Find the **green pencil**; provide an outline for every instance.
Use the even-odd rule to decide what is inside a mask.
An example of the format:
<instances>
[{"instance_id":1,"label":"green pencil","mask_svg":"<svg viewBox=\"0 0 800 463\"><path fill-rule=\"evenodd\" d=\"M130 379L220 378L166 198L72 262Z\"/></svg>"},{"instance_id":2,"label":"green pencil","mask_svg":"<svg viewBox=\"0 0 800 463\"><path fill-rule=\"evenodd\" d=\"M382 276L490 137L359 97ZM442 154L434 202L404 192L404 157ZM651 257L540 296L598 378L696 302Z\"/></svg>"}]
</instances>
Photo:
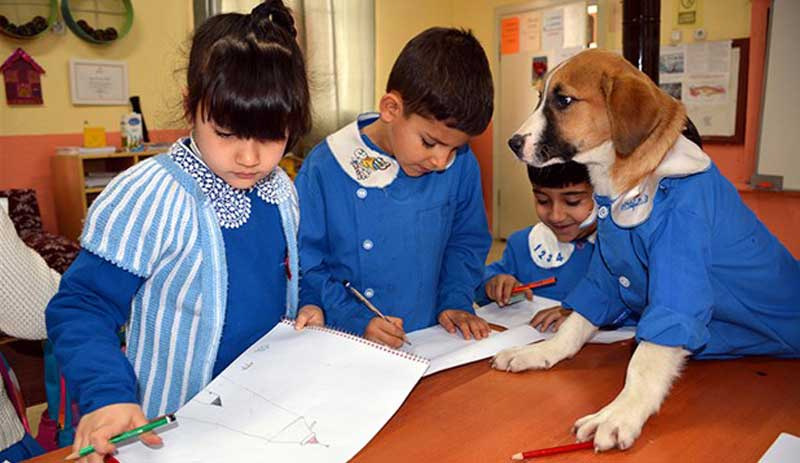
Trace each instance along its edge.
<instances>
[{"instance_id":1,"label":"green pencil","mask_svg":"<svg viewBox=\"0 0 800 463\"><path fill-rule=\"evenodd\" d=\"M144 425L120 434L111 438L109 442L113 444L135 437L147 432L176 421L175 415L170 414ZM95 451L94 447L90 445L81 449L78 453L73 453L66 457L66 460L72 460L83 457L92 453Z\"/></svg>"}]
</instances>

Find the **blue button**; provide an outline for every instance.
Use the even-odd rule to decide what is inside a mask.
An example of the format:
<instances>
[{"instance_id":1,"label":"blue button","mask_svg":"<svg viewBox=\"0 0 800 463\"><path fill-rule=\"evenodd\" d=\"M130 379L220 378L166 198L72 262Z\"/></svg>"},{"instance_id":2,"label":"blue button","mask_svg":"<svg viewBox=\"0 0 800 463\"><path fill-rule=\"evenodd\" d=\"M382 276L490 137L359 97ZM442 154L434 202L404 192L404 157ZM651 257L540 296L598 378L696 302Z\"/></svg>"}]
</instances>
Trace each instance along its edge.
<instances>
[{"instance_id":1,"label":"blue button","mask_svg":"<svg viewBox=\"0 0 800 463\"><path fill-rule=\"evenodd\" d=\"M366 189L362 188L358 188L356 192L356 196L360 199L364 199L366 198L368 193Z\"/></svg>"},{"instance_id":2,"label":"blue button","mask_svg":"<svg viewBox=\"0 0 800 463\"><path fill-rule=\"evenodd\" d=\"M368 239L363 241L362 246L363 249L368 251L372 249L374 245L374 243L370 240Z\"/></svg>"},{"instance_id":3,"label":"blue button","mask_svg":"<svg viewBox=\"0 0 800 463\"><path fill-rule=\"evenodd\" d=\"M371 288L366 288L364 292L365 297L370 298L372 298L374 295L374 290Z\"/></svg>"}]
</instances>

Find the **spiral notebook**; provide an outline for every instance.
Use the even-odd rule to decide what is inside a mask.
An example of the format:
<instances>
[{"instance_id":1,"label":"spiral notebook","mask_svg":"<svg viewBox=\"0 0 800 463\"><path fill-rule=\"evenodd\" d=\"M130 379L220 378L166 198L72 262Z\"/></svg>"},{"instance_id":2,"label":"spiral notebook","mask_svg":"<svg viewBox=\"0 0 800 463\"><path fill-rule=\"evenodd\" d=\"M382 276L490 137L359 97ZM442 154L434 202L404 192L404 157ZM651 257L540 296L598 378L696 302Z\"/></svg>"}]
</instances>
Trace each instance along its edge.
<instances>
[{"instance_id":1,"label":"spiral notebook","mask_svg":"<svg viewBox=\"0 0 800 463\"><path fill-rule=\"evenodd\" d=\"M249 348L204 389L176 412L177 425L159 433L165 443L160 449L151 449L137 442L121 447L117 457L122 463L153 462L291 461L340 462L349 460L378 432L397 410L428 367L428 360L412 354L391 349L355 336L328 328L309 327L301 331L294 330L292 321L284 320Z\"/></svg>"}]
</instances>

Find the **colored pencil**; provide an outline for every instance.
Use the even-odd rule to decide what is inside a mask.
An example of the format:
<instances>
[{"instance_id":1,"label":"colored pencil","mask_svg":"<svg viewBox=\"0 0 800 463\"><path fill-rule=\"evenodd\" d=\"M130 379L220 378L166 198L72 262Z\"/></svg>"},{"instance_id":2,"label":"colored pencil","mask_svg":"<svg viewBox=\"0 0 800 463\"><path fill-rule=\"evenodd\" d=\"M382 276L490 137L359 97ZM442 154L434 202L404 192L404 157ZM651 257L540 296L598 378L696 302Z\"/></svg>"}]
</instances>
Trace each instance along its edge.
<instances>
[{"instance_id":1,"label":"colored pencil","mask_svg":"<svg viewBox=\"0 0 800 463\"><path fill-rule=\"evenodd\" d=\"M545 279L518 286L512 289L511 293L513 294L525 291L525 290L532 289L556 283L556 277L550 277Z\"/></svg>"},{"instance_id":2,"label":"colored pencil","mask_svg":"<svg viewBox=\"0 0 800 463\"><path fill-rule=\"evenodd\" d=\"M144 425L112 437L109 442L113 444L129 439L176 421L175 415L170 414L158 419ZM92 445L80 449L78 452L74 452L65 458L67 460L72 460L84 457L96 451Z\"/></svg>"},{"instance_id":3,"label":"colored pencil","mask_svg":"<svg viewBox=\"0 0 800 463\"><path fill-rule=\"evenodd\" d=\"M594 448L594 442L592 441L585 442L560 446L517 453L510 458L517 461L545 456L581 450Z\"/></svg>"}]
</instances>

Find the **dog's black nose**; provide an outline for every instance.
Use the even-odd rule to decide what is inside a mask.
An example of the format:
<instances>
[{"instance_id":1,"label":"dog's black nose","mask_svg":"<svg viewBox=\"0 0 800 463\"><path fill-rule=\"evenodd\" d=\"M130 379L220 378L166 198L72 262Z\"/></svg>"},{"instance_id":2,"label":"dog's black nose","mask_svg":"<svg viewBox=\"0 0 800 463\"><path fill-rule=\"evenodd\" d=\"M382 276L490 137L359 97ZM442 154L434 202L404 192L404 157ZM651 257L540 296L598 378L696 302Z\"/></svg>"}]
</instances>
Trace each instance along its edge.
<instances>
[{"instance_id":1,"label":"dog's black nose","mask_svg":"<svg viewBox=\"0 0 800 463\"><path fill-rule=\"evenodd\" d=\"M510 148L515 154L519 156L524 145L525 140L525 136L519 134L515 134L508 140L508 144Z\"/></svg>"}]
</instances>

